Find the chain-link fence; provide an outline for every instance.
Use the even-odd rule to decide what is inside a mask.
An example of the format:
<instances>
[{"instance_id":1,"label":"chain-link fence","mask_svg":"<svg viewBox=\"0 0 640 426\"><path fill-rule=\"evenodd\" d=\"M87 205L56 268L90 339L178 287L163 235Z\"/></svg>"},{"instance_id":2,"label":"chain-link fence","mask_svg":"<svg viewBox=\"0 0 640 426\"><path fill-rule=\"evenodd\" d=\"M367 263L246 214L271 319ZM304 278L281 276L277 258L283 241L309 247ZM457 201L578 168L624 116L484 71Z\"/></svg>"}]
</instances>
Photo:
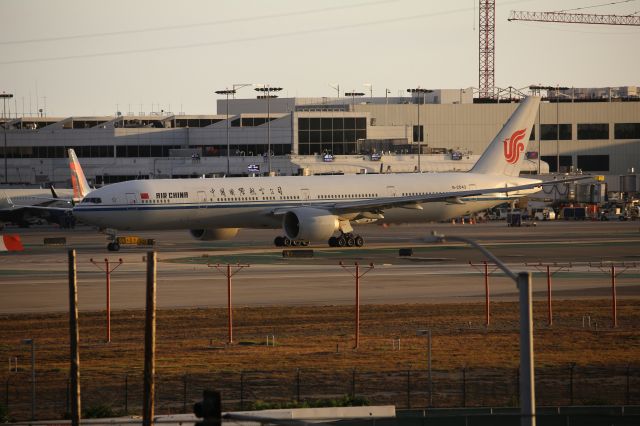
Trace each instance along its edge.
<instances>
[{"instance_id":1,"label":"chain-link fence","mask_svg":"<svg viewBox=\"0 0 640 426\"><path fill-rule=\"evenodd\" d=\"M433 370L430 378L427 370L378 371L299 369L281 371L251 371L208 373L189 375L156 375L156 413L161 414L190 412L193 403L201 398L203 389L216 389L222 392L224 410L248 410L263 402L287 404L323 400L338 400L348 395L364 399L371 405L392 404L399 408L433 407L437 408L497 406L516 407L519 402L519 375L517 369L481 368L465 368L450 371ZM567 366L536 368L536 397L538 405L627 405L640 404L640 366L602 367L579 367L572 364ZM35 401L32 397L31 374L27 371L12 374L5 380L0 404L5 405L12 420L30 420L34 409L36 419L62 419L69 412L70 396L69 378L62 372L39 372L36 378ZM83 411L113 415L140 414L142 399L142 373L111 374L90 372L83 372L81 387Z\"/></svg>"}]
</instances>

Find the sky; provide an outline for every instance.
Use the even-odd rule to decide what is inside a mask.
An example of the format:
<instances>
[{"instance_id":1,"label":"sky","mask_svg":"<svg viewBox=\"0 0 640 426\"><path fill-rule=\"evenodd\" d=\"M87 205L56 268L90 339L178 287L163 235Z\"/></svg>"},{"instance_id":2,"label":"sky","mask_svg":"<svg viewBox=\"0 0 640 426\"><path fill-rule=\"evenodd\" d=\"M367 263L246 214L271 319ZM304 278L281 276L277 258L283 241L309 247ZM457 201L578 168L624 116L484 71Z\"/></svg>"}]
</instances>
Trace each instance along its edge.
<instances>
[{"instance_id":1,"label":"sky","mask_svg":"<svg viewBox=\"0 0 640 426\"><path fill-rule=\"evenodd\" d=\"M43 108L48 116L113 115L117 112L162 111L191 114L216 114L216 91L239 84L266 84L284 88L280 96L329 97L351 90L383 96L387 88L393 96L403 95L408 87L455 88L478 87L478 0L322 0L186 0L181 2L162 0L0 0L3 21L0 27L0 92L12 93L11 113L28 114ZM496 0L496 86L522 88L532 84L595 87L640 85L640 27L543 23L506 21L511 10L552 11L585 8L576 12L626 14L640 11L640 0L631 0L607 6L591 7L620 0ZM252 85L238 89L238 98L256 97Z\"/></svg>"}]
</instances>

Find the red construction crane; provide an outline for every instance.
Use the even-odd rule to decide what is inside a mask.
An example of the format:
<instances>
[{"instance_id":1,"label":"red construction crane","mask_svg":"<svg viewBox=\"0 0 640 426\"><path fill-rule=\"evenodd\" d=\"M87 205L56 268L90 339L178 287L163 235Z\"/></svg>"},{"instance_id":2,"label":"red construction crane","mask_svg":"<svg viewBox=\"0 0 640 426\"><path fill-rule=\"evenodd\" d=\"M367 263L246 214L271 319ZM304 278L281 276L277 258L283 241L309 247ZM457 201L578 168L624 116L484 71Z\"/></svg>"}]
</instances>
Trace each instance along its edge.
<instances>
[{"instance_id":1,"label":"red construction crane","mask_svg":"<svg viewBox=\"0 0 640 426\"><path fill-rule=\"evenodd\" d=\"M592 24L615 25L640 26L640 16L632 14L628 15L596 14L577 13L555 12L541 12L519 11L511 11L508 21L520 20L525 21L551 22L566 23Z\"/></svg>"}]
</instances>

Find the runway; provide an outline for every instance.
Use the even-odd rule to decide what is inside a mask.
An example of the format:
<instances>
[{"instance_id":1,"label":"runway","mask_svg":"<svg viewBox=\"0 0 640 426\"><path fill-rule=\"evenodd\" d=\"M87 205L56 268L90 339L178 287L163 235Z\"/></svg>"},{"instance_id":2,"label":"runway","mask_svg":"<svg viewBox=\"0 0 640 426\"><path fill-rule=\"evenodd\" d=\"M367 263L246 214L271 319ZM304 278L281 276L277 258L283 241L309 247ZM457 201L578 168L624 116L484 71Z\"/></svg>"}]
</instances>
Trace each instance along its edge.
<instances>
[{"instance_id":1,"label":"runway","mask_svg":"<svg viewBox=\"0 0 640 426\"><path fill-rule=\"evenodd\" d=\"M465 236L484 245L517 272L526 270L534 272L534 297L538 300L546 300L546 275L539 273L544 269L533 264L555 262L572 266L552 277L555 298L610 297L611 290L607 267L613 261L628 268L617 280L617 293L620 298L640 296L640 249L640 222L560 222L541 222L535 227L509 228L502 222L472 225L429 224L390 227L364 226L356 230L368 241L364 249L342 249L316 245L313 258L282 258L282 250L270 245L277 232L243 230L235 240L204 242L194 240L184 231L136 234L157 240L158 276L157 304L159 308L198 307L226 307L226 278L212 266L216 264L239 263L251 265L233 277L233 298L235 306L304 305L352 304L354 299L354 278L337 263L368 265L373 262L374 267L361 281L361 300L362 304L397 303L440 303L484 300L484 281L478 267L469 265L484 260L480 252L459 243L425 244L424 239L433 229L442 234ZM145 268L146 248L126 248L117 253L106 252L106 237L89 228L65 232L51 228L9 230L20 234L25 245L23 253L4 253L0 255L0 314L67 311L67 249L76 248L79 289L79 308L84 311L102 310L105 306L105 274L90 262L91 258L100 263L106 258L116 264L121 257L123 264L112 275L111 284L112 310L144 308ZM513 300L518 296L514 283L498 271L490 276L491 300ZM67 247L44 247L43 238L64 235L67 239ZM398 257L398 248L413 248L413 257Z\"/></svg>"}]
</instances>

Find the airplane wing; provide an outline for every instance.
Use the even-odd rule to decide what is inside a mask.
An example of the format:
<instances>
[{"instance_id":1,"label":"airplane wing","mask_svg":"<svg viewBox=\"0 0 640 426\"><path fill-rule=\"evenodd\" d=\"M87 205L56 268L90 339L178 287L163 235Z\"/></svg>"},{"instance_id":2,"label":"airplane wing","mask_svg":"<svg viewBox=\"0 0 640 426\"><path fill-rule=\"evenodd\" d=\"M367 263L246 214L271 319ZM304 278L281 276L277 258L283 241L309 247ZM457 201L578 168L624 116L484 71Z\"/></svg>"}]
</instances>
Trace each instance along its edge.
<instances>
[{"instance_id":1,"label":"airplane wing","mask_svg":"<svg viewBox=\"0 0 640 426\"><path fill-rule=\"evenodd\" d=\"M31 210L29 209L38 210L59 211L64 212L72 212L73 208L71 207L58 207L43 205L20 205L12 204L13 208L18 209L20 209ZM54 200L57 201L63 201L61 200Z\"/></svg>"},{"instance_id":2,"label":"airplane wing","mask_svg":"<svg viewBox=\"0 0 640 426\"><path fill-rule=\"evenodd\" d=\"M431 202L446 202L458 204L464 204L463 198L483 195L488 194L503 193L508 194L514 192L546 186L554 185L594 178L591 176L581 176L557 180L534 183L523 185L500 188L491 188L461 191L446 192L411 196L378 198L369 200L346 201L330 203L323 205L313 205L321 208L325 208L337 215L341 214L363 212L381 213L383 210L391 208L412 208L422 210L420 204Z\"/></svg>"}]
</instances>

